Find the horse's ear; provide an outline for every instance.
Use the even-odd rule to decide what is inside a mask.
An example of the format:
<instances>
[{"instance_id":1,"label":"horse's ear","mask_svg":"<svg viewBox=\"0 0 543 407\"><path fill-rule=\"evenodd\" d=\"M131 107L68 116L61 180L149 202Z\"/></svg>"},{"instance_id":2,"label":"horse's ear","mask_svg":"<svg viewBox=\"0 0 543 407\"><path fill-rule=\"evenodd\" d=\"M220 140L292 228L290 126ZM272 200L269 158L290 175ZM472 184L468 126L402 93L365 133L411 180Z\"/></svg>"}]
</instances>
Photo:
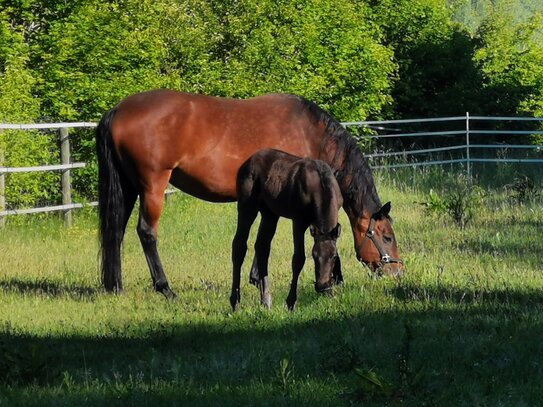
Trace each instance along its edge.
<instances>
[{"instance_id":1,"label":"horse's ear","mask_svg":"<svg viewBox=\"0 0 543 407\"><path fill-rule=\"evenodd\" d=\"M341 233L341 225L338 223L335 228L331 231L331 237L334 239L338 239Z\"/></svg>"},{"instance_id":2,"label":"horse's ear","mask_svg":"<svg viewBox=\"0 0 543 407\"><path fill-rule=\"evenodd\" d=\"M389 216L389 215L391 208L391 202L389 201L380 208L375 217L378 219L382 219Z\"/></svg>"},{"instance_id":3,"label":"horse's ear","mask_svg":"<svg viewBox=\"0 0 543 407\"><path fill-rule=\"evenodd\" d=\"M311 225L310 228L310 232L312 237L315 237L317 233L317 230L315 226L313 225Z\"/></svg>"}]
</instances>

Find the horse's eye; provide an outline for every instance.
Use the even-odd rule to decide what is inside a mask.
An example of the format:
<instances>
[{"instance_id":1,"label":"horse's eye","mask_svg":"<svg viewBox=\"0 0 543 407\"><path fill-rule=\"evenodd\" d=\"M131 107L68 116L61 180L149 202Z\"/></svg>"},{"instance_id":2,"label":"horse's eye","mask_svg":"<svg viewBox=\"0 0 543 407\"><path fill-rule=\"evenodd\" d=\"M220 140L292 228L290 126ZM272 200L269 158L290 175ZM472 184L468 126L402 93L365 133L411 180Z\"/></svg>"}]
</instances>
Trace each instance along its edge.
<instances>
[{"instance_id":1,"label":"horse's eye","mask_svg":"<svg viewBox=\"0 0 543 407\"><path fill-rule=\"evenodd\" d=\"M383 241L388 244L392 243L393 239L393 237L387 236L383 236Z\"/></svg>"}]
</instances>

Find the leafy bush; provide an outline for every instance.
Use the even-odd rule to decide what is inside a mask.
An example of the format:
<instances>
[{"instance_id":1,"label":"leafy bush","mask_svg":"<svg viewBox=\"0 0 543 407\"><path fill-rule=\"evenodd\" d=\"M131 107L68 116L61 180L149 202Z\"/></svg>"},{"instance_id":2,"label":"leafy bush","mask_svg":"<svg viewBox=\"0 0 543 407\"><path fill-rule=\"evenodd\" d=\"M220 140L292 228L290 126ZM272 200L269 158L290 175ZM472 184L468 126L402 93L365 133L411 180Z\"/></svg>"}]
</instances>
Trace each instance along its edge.
<instances>
[{"instance_id":1,"label":"leafy bush","mask_svg":"<svg viewBox=\"0 0 543 407\"><path fill-rule=\"evenodd\" d=\"M512 184L507 187L511 190L511 197L516 203L520 204L524 204L528 202L532 201L537 198L541 195L541 191L536 184L533 179L526 175L518 175L514 180Z\"/></svg>"},{"instance_id":2,"label":"leafy bush","mask_svg":"<svg viewBox=\"0 0 543 407\"><path fill-rule=\"evenodd\" d=\"M482 188L475 185L463 175L455 175L444 181L443 191L440 196L431 189L426 201L421 203L427 212L440 216L447 216L452 220L463 230L474 217L478 209L482 206L484 195Z\"/></svg>"}]
</instances>

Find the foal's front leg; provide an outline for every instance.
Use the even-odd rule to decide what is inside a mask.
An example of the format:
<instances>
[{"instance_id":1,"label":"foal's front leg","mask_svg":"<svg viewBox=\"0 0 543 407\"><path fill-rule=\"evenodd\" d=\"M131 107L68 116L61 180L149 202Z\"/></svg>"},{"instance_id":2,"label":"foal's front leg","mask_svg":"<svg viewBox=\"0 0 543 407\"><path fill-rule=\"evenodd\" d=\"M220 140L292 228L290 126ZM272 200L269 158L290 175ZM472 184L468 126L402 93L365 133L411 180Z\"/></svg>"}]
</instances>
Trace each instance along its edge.
<instances>
[{"instance_id":1,"label":"foal's front leg","mask_svg":"<svg viewBox=\"0 0 543 407\"><path fill-rule=\"evenodd\" d=\"M240 293L241 268L247 251L247 242L249 235L250 229L255 219L258 212L256 207L245 206L242 204L238 204L238 217L236 233L232 243L232 261L233 265L232 286L230 301L233 311L236 311L239 305L241 296Z\"/></svg>"},{"instance_id":2,"label":"foal's front leg","mask_svg":"<svg viewBox=\"0 0 543 407\"><path fill-rule=\"evenodd\" d=\"M261 303L270 310L272 303L268 277L268 263L271 246L271 242L275 233L279 217L267 209L263 209L261 212L262 217L255 244L255 253L259 275L260 284L259 285L261 296Z\"/></svg>"},{"instance_id":3,"label":"foal's front leg","mask_svg":"<svg viewBox=\"0 0 543 407\"><path fill-rule=\"evenodd\" d=\"M292 259L292 279L289 293L286 301L288 309L293 312L297 299L297 289L298 279L306 260L305 251L304 235L307 228L307 226L297 222L293 222L293 230L294 252Z\"/></svg>"}]
</instances>

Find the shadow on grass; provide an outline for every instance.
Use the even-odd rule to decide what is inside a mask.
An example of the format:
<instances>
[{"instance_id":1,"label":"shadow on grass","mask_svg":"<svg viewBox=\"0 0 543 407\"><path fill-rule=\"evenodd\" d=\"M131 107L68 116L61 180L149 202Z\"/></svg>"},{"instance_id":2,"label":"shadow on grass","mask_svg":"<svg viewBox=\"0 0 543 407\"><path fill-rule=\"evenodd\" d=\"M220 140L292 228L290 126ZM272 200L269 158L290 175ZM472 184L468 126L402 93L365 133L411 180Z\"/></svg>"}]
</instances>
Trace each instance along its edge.
<instances>
[{"instance_id":1,"label":"shadow on grass","mask_svg":"<svg viewBox=\"0 0 543 407\"><path fill-rule=\"evenodd\" d=\"M497 290L480 287L453 288L445 286L429 287L403 283L386 292L403 301L447 302L460 305L463 304L468 305L476 303L479 304L488 304L505 307L510 306L515 309L519 307L528 310L539 307L543 308L543 291L525 291L523 292L504 289Z\"/></svg>"},{"instance_id":2,"label":"shadow on grass","mask_svg":"<svg viewBox=\"0 0 543 407\"><path fill-rule=\"evenodd\" d=\"M0 400L10 405L140 405L157 404L211 405L338 405L354 403L373 405L393 404L398 401L405 405L506 404L512 400L535 406L543 397L543 390L539 384L543 371L543 363L536 355L543 355L543 342L539 340L543 327L543 294L538 292L488 291L481 295L442 288L427 288L424 293L412 287L403 287L389 293L399 300L398 306L387 311L354 313L341 300L333 305L338 307L317 318L308 318L302 314L277 320L264 310L227 319L215 324L160 324L140 326L133 324L108 336L35 337L11 332L6 327L0 334L0 382L8 385L0 387ZM422 295L439 302L436 306L415 306ZM369 384L360 375L360 371L377 378ZM457 302L460 306L443 306L443 300Z\"/></svg>"},{"instance_id":3,"label":"shadow on grass","mask_svg":"<svg viewBox=\"0 0 543 407\"><path fill-rule=\"evenodd\" d=\"M0 291L7 293L18 293L27 295L31 295L51 297L66 297L77 300L91 300L95 298L100 291L95 288L79 286L74 284L68 285L61 284L47 280L39 280L31 281L14 278L0 282Z\"/></svg>"}]
</instances>

